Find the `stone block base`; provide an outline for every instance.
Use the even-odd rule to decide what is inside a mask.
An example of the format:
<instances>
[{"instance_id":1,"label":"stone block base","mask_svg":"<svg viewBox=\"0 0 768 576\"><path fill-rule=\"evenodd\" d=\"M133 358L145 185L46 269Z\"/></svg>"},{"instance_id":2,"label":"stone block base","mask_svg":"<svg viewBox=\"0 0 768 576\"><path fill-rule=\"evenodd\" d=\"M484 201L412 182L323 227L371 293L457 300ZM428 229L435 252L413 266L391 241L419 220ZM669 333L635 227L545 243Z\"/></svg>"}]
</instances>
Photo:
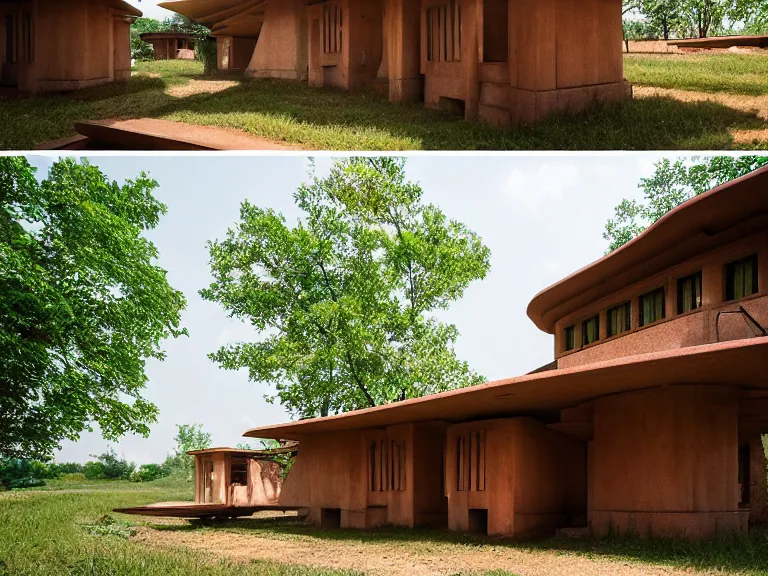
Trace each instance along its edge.
<instances>
[{"instance_id":1,"label":"stone block base","mask_svg":"<svg viewBox=\"0 0 768 576\"><path fill-rule=\"evenodd\" d=\"M273 69L246 69L244 73L244 77L259 78L270 78L288 80L296 80L303 81L307 79L306 74L299 73L295 70Z\"/></svg>"},{"instance_id":2,"label":"stone block base","mask_svg":"<svg viewBox=\"0 0 768 576\"><path fill-rule=\"evenodd\" d=\"M529 124L537 123L553 113L581 113L598 104L613 103L632 98L632 87L627 81L614 83L545 91L533 91L511 88L511 119L514 124L524 123Z\"/></svg>"},{"instance_id":3,"label":"stone block base","mask_svg":"<svg viewBox=\"0 0 768 576\"><path fill-rule=\"evenodd\" d=\"M83 80L37 80L36 85L36 92L47 92L70 91L108 84L114 80L108 77Z\"/></svg>"},{"instance_id":4,"label":"stone block base","mask_svg":"<svg viewBox=\"0 0 768 576\"><path fill-rule=\"evenodd\" d=\"M394 79L389 79L389 100L394 103L417 102L422 102L424 95L424 81L422 77L416 78Z\"/></svg>"}]
</instances>

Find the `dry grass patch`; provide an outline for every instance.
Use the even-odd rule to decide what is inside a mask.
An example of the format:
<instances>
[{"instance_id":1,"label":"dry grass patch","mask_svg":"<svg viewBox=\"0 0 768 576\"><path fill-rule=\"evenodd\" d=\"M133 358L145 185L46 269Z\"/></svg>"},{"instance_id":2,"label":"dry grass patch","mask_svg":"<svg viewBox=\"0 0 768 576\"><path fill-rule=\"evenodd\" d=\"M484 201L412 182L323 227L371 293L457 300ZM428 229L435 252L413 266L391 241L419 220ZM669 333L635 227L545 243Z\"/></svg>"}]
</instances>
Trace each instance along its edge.
<instances>
[{"instance_id":1,"label":"dry grass patch","mask_svg":"<svg viewBox=\"0 0 768 576\"><path fill-rule=\"evenodd\" d=\"M763 120L768 120L768 94L759 96L753 96L740 94L699 92L693 91L652 87L637 86L633 90L635 97L640 98L665 97L688 103L697 102L714 102L749 114L753 114Z\"/></svg>"},{"instance_id":2,"label":"dry grass patch","mask_svg":"<svg viewBox=\"0 0 768 576\"><path fill-rule=\"evenodd\" d=\"M215 94L239 86L241 82L233 80L199 80L192 79L187 84L173 85L166 90L166 94L176 98L183 98L196 95L209 94Z\"/></svg>"},{"instance_id":3,"label":"dry grass patch","mask_svg":"<svg viewBox=\"0 0 768 576\"><path fill-rule=\"evenodd\" d=\"M519 549L506 545L494 545L492 541L487 544L479 545L436 542L427 539L423 542L368 542L307 536L289 538L247 534L220 530L158 530L142 526L131 539L155 549L184 549L207 553L218 559L237 562L269 561L327 569L361 571L366 574L396 576L448 576L460 573L512 572L521 576L547 576L566 575L595 576L611 574L617 576L650 576L690 574L689 570L602 557L588 557L571 553Z\"/></svg>"}]
</instances>

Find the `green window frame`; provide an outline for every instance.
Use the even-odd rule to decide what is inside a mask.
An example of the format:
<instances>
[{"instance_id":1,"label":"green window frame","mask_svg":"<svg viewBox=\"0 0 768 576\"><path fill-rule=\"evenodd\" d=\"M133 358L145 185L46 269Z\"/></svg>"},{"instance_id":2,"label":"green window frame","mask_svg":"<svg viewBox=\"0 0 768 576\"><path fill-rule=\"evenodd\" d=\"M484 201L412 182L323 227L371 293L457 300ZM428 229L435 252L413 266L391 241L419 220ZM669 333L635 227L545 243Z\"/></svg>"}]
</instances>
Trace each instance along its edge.
<instances>
[{"instance_id":1,"label":"green window frame","mask_svg":"<svg viewBox=\"0 0 768 576\"><path fill-rule=\"evenodd\" d=\"M726 300L729 301L740 299L758 293L758 257L756 253L745 258L727 264L725 268Z\"/></svg>"},{"instance_id":2,"label":"green window frame","mask_svg":"<svg viewBox=\"0 0 768 576\"><path fill-rule=\"evenodd\" d=\"M639 325L644 326L658 321L664 318L666 313L665 306L665 292L663 287L657 289L640 296L639 301Z\"/></svg>"},{"instance_id":3,"label":"green window frame","mask_svg":"<svg viewBox=\"0 0 768 576\"><path fill-rule=\"evenodd\" d=\"M607 318L607 333L608 337L614 336L631 329L631 302L627 302L608 309L606 314Z\"/></svg>"},{"instance_id":4,"label":"green window frame","mask_svg":"<svg viewBox=\"0 0 768 576\"><path fill-rule=\"evenodd\" d=\"M575 326L569 326L564 329L564 351L569 351L575 349Z\"/></svg>"},{"instance_id":5,"label":"green window frame","mask_svg":"<svg viewBox=\"0 0 768 576\"><path fill-rule=\"evenodd\" d=\"M596 315L582 322L582 346L588 345L599 340L599 316Z\"/></svg>"},{"instance_id":6,"label":"green window frame","mask_svg":"<svg viewBox=\"0 0 768 576\"><path fill-rule=\"evenodd\" d=\"M681 278L677 280L677 309L678 315L702 307L702 273L700 272Z\"/></svg>"}]
</instances>

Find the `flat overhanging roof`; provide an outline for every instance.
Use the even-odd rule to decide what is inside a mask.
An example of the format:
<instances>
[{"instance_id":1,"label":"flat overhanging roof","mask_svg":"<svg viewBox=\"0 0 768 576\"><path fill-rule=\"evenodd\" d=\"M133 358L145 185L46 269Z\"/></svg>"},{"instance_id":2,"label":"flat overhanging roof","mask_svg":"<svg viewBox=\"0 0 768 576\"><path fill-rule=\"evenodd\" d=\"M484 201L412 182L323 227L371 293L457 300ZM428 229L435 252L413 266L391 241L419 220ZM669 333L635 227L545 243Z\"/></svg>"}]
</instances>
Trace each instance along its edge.
<instances>
[{"instance_id":1,"label":"flat overhanging roof","mask_svg":"<svg viewBox=\"0 0 768 576\"><path fill-rule=\"evenodd\" d=\"M683 48L727 48L732 46L743 47L768 47L768 35L734 35L732 36L724 36L701 38L695 38L668 40L666 44L677 46Z\"/></svg>"},{"instance_id":2,"label":"flat overhanging roof","mask_svg":"<svg viewBox=\"0 0 768 576\"><path fill-rule=\"evenodd\" d=\"M145 41L157 39L199 39L200 36L192 34L184 33L162 32L148 32L140 34L140 38Z\"/></svg>"},{"instance_id":3,"label":"flat overhanging roof","mask_svg":"<svg viewBox=\"0 0 768 576\"><path fill-rule=\"evenodd\" d=\"M742 235L750 231L764 231L768 225L768 165L744 176L712 189L693 198L671 210L641 234L623 246L538 293L529 304L527 314L537 327L552 335L556 320L638 281L651 276L673 265L732 241L728 236L730 230L740 226Z\"/></svg>"},{"instance_id":4,"label":"flat overhanging roof","mask_svg":"<svg viewBox=\"0 0 768 576\"><path fill-rule=\"evenodd\" d=\"M119 11L123 14L127 16L137 17L141 17L143 13L138 9L123 0L109 0L108 5L114 8Z\"/></svg>"},{"instance_id":5,"label":"flat overhanging roof","mask_svg":"<svg viewBox=\"0 0 768 576\"><path fill-rule=\"evenodd\" d=\"M768 336L632 356L571 368L547 371L483 384L424 397L322 418L316 418L250 429L243 435L249 437L299 440L305 434L376 428L405 423L435 421L458 422L503 416L520 416L537 412L567 408L607 395L671 385L700 384L728 385L757 389L768 389Z\"/></svg>"},{"instance_id":6,"label":"flat overhanging roof","mask_svg":"<svg viewBox=\"0 0 768 576\"><path fill-rule=\"evenodd\" d=\"M213 35L226 35L238 37L256 37L260 32L267 4L265 0L171 0L164 2L160 2L158 6L181 14L200 24L210 28Z\"/></svg>"}]
</instances>

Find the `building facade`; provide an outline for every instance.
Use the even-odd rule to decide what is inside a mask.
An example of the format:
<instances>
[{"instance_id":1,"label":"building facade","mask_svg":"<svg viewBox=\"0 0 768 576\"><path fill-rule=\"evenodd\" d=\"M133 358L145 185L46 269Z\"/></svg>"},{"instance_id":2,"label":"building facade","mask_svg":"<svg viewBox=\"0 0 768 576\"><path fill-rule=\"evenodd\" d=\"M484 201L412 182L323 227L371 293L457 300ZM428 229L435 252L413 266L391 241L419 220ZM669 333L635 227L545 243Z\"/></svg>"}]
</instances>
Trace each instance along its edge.
<instances>
[{"instance_id":1,"label":"building facade","mask_svg":"<svg viewBox=\"0 0 768 576\"><path fill-rule=\"evenodd\" d=\"M3 89L29 93L70 90L130 79L131 66L130 47L130 25L141 13L123 0L72 0L65 2L54 0L5 0L0 3L0 85Z\"/></svg>"},{"instance_id":2,"label":"building facade","mask_svg":"<svg viewBox=\"0 0 768 576\"><path fill-rule=\"evenodd\" d=\"M676 208L628 244L537 294L528 306L528 315L539 328L554 336L555 363L523 376L359 411L249 430L247 436L295 439L301 443L297 459L282 488L279 504L308 507L311 521L320 526L373 527L381 525L438 526L515 537L543 536L563 527L598 534L612 532L699 538L747 530L750 522L766 521L766 466L760 434L768 433L768 197L768 167L701 195Z\"/></svg>"},{"instance_id":3,"label":"building facade","mask_svg":"<svg viewBox=\"0 0 768 576\"><path fill-rule=\"evenodd\" d=\"M195 60L195 44L197 37L191 34L177 33L144 33L140 36L143 41L152 45L154 58L156 60L169 60L174 59Z\"/></svg>"},{"instance_id":4,"label":"building facade","mask_svg":"<svg viewBox=\"0 0 768 576\"><path fill-rule=\"evenodd\" d=\"M220 43L219 69L240 69L230 51L239 43L238 62L244 63L247 50L253 46L244 74L254 77L269 77L307 81L311 86L355 89L370 86L387 95L391 102L422 101L427 107L453 110L470 120L481 119L497 125L537 122L552 112L580 112L598 103L619 101L631 97L631 88L623 78L622 41L622 1L618 0L175 0L160 4L210 27Z\"/></svg>"}]
</instances>

